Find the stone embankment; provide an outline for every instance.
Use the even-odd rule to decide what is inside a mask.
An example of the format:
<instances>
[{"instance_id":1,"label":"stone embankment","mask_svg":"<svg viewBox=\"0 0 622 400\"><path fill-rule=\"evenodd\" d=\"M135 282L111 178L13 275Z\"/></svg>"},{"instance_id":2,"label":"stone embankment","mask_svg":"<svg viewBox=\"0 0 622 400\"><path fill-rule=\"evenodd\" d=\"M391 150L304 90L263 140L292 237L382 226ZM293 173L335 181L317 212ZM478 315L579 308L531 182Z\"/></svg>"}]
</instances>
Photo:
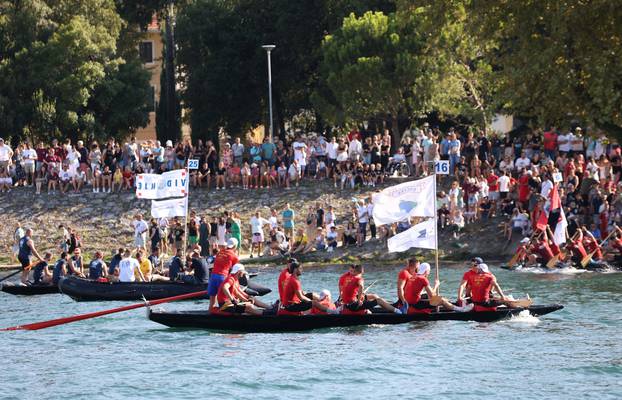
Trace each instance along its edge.
<instances>
[{"instance_id":1,"label":"stone embankment","mask_svg":"<svg viewBox=\"0 0 622 400\"><path fill-rule=\"evenodd\" d=\"M132 192L112 193L95 193L85 191L78 195L42 194L37 196L32 188L17 188L8 193L0 194L0 265L13 264L11 249L13 234L18 222L23 226L34 228L34 239L39 250L51 250L56 254L62 236L57 226L62 224L71 226L78 230L83 243L83 249L89 258L94 250L101 250L108 254L120 246L127 246L133 244L132 216L139 212L149 217L150 203L146 200L138 200ZM261 211L263 217L269 218L271 207L281 211L288 201L296 213L296 225L303 226L309 207L319 203L325 208L329 205L334 206L339 224L351 214L352 198L364 198L380 188L366 188L342 191L333 187L332 182L307 180L300 187L287 189L267 189L245 190L240 189L220 190L191 189L190 207L202 216L217 216L226 210L236 210L240 215L243 227L243 257L247 256L250 236L249 219L255 211ZM463 233L456 238L450 232L442 232L439 241L441 259L458 261L470 258L474 253L500 262L510 258L515 245L507 245L503 239L500 225L505 221L506 217L497 217L487 222L467 225ZM403 253L387 254L386 243L379 240L371 240L361 247L338 248L334 253L316 252L298 257L310 263L345 263L359 260L367 264L393 262L422 252L416 249ZM245 261L255 263L279 263L281 260L262 257ZM426 257L432 258L432 253L426 253ZM402 182L396 179L391 184Z\"/></svg>"}]
</instances>

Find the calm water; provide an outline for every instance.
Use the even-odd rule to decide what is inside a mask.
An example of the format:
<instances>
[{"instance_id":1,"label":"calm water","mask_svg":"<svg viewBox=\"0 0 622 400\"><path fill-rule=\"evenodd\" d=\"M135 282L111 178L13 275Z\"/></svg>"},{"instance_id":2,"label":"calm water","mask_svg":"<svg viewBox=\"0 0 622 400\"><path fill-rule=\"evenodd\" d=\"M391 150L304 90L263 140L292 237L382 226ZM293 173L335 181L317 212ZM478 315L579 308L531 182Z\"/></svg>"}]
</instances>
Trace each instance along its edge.
<instances>
[{"instance_id":1,"label":"calm water","mask_svg":"<svg viewBox=\"0 0 622 400\"><path fill-rule=\"evenodd\" d=\"M293 397L320 399L374 399L434 396L439 399L459 399L492 396L509 399L564 399L591 396L601 399L618 399L622 397L622 316L622 274L538 275L493 269L501 284L517 296L528 292L539 304L563 302L567 309L537 319L529 317L489 324L452 321L316 331L311 333L275 334L219 334L202 331L169 329L147 320L142 309L32 332L1 332L3 365L0 369L0 398L39 399L55 398L160 399L206 398L267 399ZM62 295L21 298L0 293L0 327L116 307L126 303L77 303ZM345 267L305 269L302 289L318 291L325 287L335 292L338 275ZM366 271L368 284L377 278L390 278L376 283L371 291L394 300L397 267ZM462 269L446 267L441 274L444 294L454 296ZM273 287L278 271L265 268L255 280ZM186 302L162 305L169 310L205 307L204 303ZM274 301L275 294L266 297Z\"/></svg>"}]
</instances>

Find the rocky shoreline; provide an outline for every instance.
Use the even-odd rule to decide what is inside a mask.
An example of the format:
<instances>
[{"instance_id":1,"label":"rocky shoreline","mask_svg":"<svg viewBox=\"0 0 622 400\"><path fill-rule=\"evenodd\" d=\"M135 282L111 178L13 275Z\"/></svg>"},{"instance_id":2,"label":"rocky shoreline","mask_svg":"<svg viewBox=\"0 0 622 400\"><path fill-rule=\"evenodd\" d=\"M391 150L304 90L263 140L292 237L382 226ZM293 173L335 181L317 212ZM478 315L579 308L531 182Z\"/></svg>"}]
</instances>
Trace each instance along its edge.
<instances>
[{"instance_id":1,"label":"rocky shoreline","mask_svg":"<svg viewBox=\"0 0 622 400\"><path fill-rule=\"evenodd\" d=\"M133 192L112 193L93 193L89 191L76 195L44 194L37 196L32 188L16 188L9 193L0 195L0 212L3 222L0 226L0 267L12 265L11 252L13 233L18 222L35 230L35 242L40 251L50 250L56 254L61 237L58 227L61 223L78 229L88 259L95 250L103 250L108 256L114 248L133 244L132 216L139 212L149 216L150 206L149 201L137 199ZM201 215L216 216L227 210L237 211L241 216L243 244L241 255L246 264L281 264L281 257L259 257L247 259L250 234L249 219L257 209L267 218L271 207L281 211L288 201L296 212L296 225L303 225L308 207L317 203L334 206L338 220L342 220L352 206L352 197L364 198L380 188L366 188L341 191L333 187L332 182L307 180L298 188L244 190L235 188L221 191L191 188L190 207ZM501 226L506 217L496 217L484 223L468 224L458 239L448 232L441 232L439 239L440 259L447 261L461 261L476 255L501 262L510 258L515 248L514 244L508 244L502 239ZM369 264L394 263L416 254L432 259L434 253L415 249L402 253L388 253L384 241L370 240L361 247L338 248L332 253L321 251L298 256L304 263L317 264L336 264L360 261ZM402 183L401 179L393 179L387 185Z\"/></svg>"}]
</instances>

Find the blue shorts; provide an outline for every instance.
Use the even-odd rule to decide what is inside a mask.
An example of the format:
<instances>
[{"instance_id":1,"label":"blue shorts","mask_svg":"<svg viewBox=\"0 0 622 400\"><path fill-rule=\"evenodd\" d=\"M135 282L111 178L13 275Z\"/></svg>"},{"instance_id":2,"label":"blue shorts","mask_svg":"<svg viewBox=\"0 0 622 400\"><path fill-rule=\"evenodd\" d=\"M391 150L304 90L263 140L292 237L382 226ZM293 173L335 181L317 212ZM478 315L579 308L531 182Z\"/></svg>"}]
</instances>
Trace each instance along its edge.
<instances>
[{"instance_id":1,"label":"blue shorts","mask_svg":"<svg viewBox=\"0 0 622 400\"><path fill-rule=\"evenodd\" d=\"M209 278L208 286L207 290L208 294L208 296L216 296L218 292L218 290L220 286L224 281L226 277L224 275L212 273Z\"/></svg>"}]
</instances>

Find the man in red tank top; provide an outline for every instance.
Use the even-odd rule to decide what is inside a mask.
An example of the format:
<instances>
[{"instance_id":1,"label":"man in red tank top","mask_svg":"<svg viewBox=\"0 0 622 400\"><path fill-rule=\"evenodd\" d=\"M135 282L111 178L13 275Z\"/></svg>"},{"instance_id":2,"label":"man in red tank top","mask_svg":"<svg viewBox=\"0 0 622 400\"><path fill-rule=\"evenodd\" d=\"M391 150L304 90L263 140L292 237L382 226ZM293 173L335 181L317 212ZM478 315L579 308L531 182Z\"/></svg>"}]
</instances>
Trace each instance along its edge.
<instances>
[{"instance_id":1,"label":"man in red tank top","mask_svg":"<svg viewBox=\"0 0 622 400\"><path fill-rule=\"evenodd\" d=\"M302 273L302 266L297 263L290 263L289 268L290 275L286 282L283 291L283 300L278 311L278 315L302 315L304 311L309 311L314 304L313 294L308 294L309 297L303 293L301 283L299 278Z\"/></svg>"},{"instance_id":2,"label":"man in red tank top","mask_svg":"<svg viewBox=\"0 0 622 400\"><path fill-rule=\"evenodd\" d=\"M622 229L616 226L613 228L617 231L609 241L609 247L610 251L607 254L607 259L614 262L614 263L618 264L622 263Z\"/></svg>"},{"instance_id":3,"label":"man in red tank top","mask_svg":"<svg viewBox=\"0 0 622 400\"><path fill-rule=\"evenodd\" d=\"M478 273L472 281L471 292L471 300L475 306L474 311L490 311L495 310L497 306L501 304L501 303L490 297L491 289L498 293L502 300L507 300L496 280L495 276L489 272L488 266L482 263L478 265Z\"/></svg>"},{"instance_id":4,"label":"man in red tank top","mask_svg":"<svg viewBox=\"0 0 622 400\"><path fill-rule=\"evenodd\" d=\"M600 245L599 245L597 240L589 230L586 229L584 230L585 234L583 240L583 244L585 249L588 254L592 254L592 260L602 260L603 256Z\"/></svg>"},{"instance_id":5,"label":"man in red tank top","mask_svg":"<svg viewBox=\"0 0 622 400\"><path fill-rule=\"evenodd\" d=\"M346 281L350 276L352 276L354 264L351 264L348 270L348 271L341 275L338 282L339 294L340 294L338 302L341 302L341 294Z\"/></svg>"},{"instance_id":6,"label":"man in red tank top","mask_svg":"<svg viewBox=\"0 0 622 400\"><path fill-rule=\"evenodd\" d=\"M298 265L298 261L294 258L290 258L287 265L281 272L278 277L277 283L280 303L283 303L283 295L285 286L290 276L290 272L289 271L292 264Z\"/></svg>"},{"instance_id":7,"label":"man in red tank top","mask_svg":"<svg viewBox=\"0 0 622 400\"><path fill-rule=\"evenodd\" d=\"M574 264L580 264L582 259L587 256L587 252L584 247L582 241L583 243L583 235L582 230L578 229L573 240L572 238L567 245L567 247L571 254L571 259Z\"/></svg>"},{"instance_id":8,"label":"man in red tank top","mask_svg":"<svg viewBox=\"0 0 622 400\"><path fill-rule=\"evenodd\" d=\"M400 310L394 307L385 300L375 294L365 294L364 287L364 280L363 278L364 270L362 265L357 264L353 266L353 271L351 275L345 279L344 285L341 293L341 297L343 305L342 314L364 314L369 310L379 305L385 310L396 313L401 314Z\"/></svg>"},{"instance_id":9,"label":"man in red tank top","mask_svg":"<svg viewBox=\"0 0 622 400\"><path fill-rule=\"evenodd\" d=\"M241 264L235 264L231 269L231 274L225 280L218 290L217 296L218 307L210 308L211 312L218 314L242 314L244 313L256 315L262 315L265 309L269 308L268 305L247 295L241 288L239 284L239 279L245 272L245 267Z\"/></svg>"},{"instance_id":10,"label":"man in red tank top","mask_svg":"<svg viewBox=\"0 0 622 400\"><path fill-rule=\"evenodd\" d=\"M397 282L397 295L400 308L407 303L404 297L404 289L406 284L413 274L415 274L420 263L416 258L411 258L408 262L407 266L398 273Z\"/></svg>"},{"instance_id":11,"label":"man in red tank top","mask_svg":"<svg viewBox=\"0 0 622 400\"><path fill-rule=\"evenodd\" d=\"M470 282L473 277L477 274L477 265L483 262L482 258L478 257L472 258L469 270L464 273L461 281L458 288L458 294L457 299L459 305L465 305L465 298L470 296Z\"/></svg>"},{"instance_id":12,"label":"man in red tank top","mask_svg":"<svg viewBox=\"0 0 622 400\"><path fill-rule=\"evenodd\" d=\"M412 275L408 281L404 294L408 307L407 314L420 313L431 313L433 309L429 300L436 296L440 282L437 280L433 289L429 283L428 278L430 271L430 265L427 263L421 263L417 269L416 274ZM461 312L465 312L469 311L473 308L472 304L462 307L456 306L452 304L444 298L437 299L439 305L446 309ZM427 294L428 298L424 300L421 299L421 294L424 289Z\"/></svg>"}]
</instances>

